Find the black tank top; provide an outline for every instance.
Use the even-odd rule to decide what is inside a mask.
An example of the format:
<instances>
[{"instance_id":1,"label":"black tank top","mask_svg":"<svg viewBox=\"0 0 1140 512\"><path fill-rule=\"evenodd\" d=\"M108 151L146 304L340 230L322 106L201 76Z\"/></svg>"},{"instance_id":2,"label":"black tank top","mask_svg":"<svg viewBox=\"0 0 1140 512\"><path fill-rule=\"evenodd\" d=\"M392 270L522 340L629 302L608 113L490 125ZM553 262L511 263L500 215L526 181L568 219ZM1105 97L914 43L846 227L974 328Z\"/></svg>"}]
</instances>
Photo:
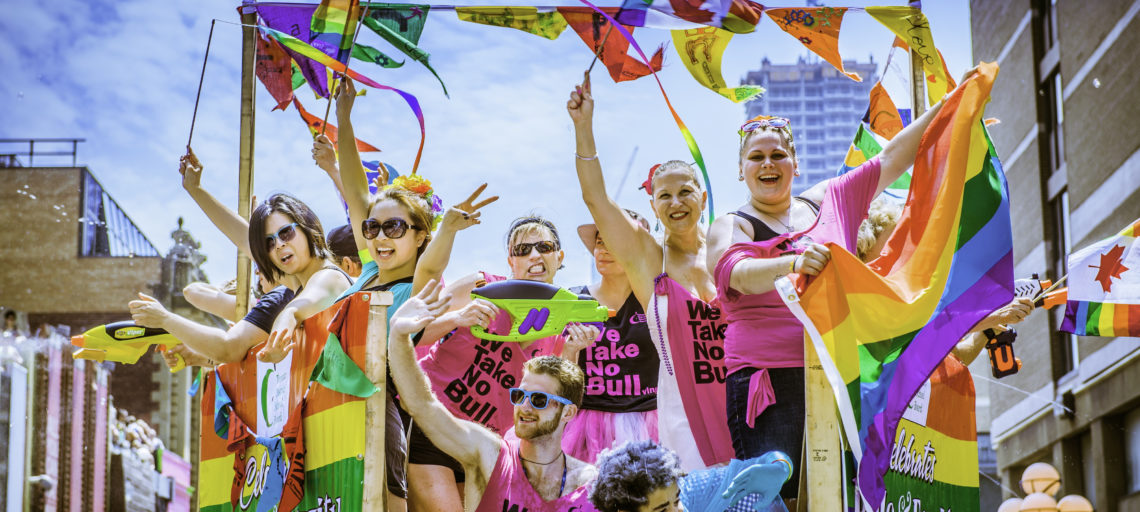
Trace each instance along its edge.
<instances>
[{"instance_id":1,"label":"black tank top","mask_svg":"<svg viewBox=\"0 0 1140 512\"><path fill-rule=\"evenodd\" d=\"M643 412L657 409L656 393L660 360L649 332L646 315L632 292L615 315L605 321L600 340L580 352L578 363L585 375L585 390L582 409L609 412ZM580 295L590 296L587 286L570 289Z\"/></svg>"},{"instance_id":2,"label":"black tank top","mask_svg":"<svg viewBox=\"0 0 1140 512\"><path fill-rule=\"evenodd\" d=\"M749 222L753 229L753 241L762 241L771 239L781 234L773 230L765 223L759 219L751 215L738 210L728 214L735 215ZM812 201L802 197L794 197L798 200L808 205L817 216L820 210L818 205Z\"/></svg>"}]
</instances>

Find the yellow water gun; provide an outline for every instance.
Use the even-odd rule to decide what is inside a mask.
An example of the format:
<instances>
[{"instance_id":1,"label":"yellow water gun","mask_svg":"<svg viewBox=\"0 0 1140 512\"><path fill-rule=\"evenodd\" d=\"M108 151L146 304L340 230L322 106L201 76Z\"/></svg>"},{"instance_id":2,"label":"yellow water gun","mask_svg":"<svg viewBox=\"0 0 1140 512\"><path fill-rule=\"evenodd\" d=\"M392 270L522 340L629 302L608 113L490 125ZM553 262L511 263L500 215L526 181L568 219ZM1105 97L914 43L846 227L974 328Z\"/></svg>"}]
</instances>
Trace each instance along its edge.
<instances>
[{"instance_id":1,"label":"yellow water gun","mask_svg":"<svg viewBox=\"0 0 1140 512\"><path fill-rule=\"evenodd\" d=\"M177 338L162 329L138 326L131 321L121 321L92 328L81 335L73 336L70 342L80 349L73 354L73 358L97 361L112 361L130 364L136 363L148 350L151 345L158 345L158 350L162 351L182 343ZM186 367L185 359L180 355L176 355L178 362L171 370L172 374Z\"/></svg>"}]
</instances>

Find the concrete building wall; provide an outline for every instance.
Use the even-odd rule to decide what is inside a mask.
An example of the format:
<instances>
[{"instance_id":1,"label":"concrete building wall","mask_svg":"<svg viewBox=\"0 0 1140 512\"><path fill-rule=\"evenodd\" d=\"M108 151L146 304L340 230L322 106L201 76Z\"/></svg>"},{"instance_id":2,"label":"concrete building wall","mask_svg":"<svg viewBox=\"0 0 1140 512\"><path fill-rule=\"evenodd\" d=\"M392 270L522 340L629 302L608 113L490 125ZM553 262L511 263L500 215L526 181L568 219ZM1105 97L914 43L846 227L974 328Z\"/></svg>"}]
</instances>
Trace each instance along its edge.
<instances>
[{"instance_id":1,"label":"concrete building wall","mask_svg":"<svg viewBox=\"0 0 1140 512\"><path fill-rule=\"evenodd\" d=\"M1055 279L1066 272L1062 252L1074 251L1117 232L1140 216L1140 107L1132 97L1140 75L1140 0L1085 2L1072 0L971 0L973 52L976 60L997 61L1001 68L986 115L1003 121L990 129L1009 178L1017 278L1037 271ZM1140 339L1080 337L1069 355L1070 338L1056 333L1062 311L1036 313L1017 327L1019 334L1015 349L1023 364L1021 372L989 387L991 428L1003 485L1015 490L1024 468L1035 461L1049 462L1061 472L1063 487L1058 495L1084 494L1100 512L1140 509L1140 423L1135 412L1140 406ZM1061 159L1054 158L1053 140L1060 140Z\"/></svg>"}]
</instances>

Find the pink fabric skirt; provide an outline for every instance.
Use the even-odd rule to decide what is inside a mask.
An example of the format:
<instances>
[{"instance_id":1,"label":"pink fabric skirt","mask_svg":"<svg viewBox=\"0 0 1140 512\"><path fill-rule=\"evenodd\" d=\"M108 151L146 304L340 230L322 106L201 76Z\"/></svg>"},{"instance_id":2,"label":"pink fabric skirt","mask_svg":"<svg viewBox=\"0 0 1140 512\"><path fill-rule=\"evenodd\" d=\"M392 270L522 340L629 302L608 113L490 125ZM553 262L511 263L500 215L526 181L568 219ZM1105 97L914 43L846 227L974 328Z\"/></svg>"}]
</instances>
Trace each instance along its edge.
<instances>
[{"instance_id":1,"label":"pink fabric skirt","mask_svg":"<svg viewBox=\"0 0 1140 512\"><path fill-rule=\"evenodd\" d=\"M577 416L567 425L562 442L563 450L571 456L593 465L600 452L628 441L647 440L658 442L658 415L657 411L615 413L592 410L580 410Z\"/></svg>"}]
</instances>

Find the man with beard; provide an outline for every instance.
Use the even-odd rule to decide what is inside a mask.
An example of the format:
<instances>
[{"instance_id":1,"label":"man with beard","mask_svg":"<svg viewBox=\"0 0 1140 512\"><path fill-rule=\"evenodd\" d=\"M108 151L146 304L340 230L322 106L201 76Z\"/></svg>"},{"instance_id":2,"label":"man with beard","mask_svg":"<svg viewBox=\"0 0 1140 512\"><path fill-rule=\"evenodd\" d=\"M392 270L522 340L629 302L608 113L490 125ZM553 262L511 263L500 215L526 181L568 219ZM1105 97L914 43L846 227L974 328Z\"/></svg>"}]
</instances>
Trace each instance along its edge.
<instances>
[{"instance_id":1,"label":"man with beard","mask_svg":"<svg viewBox=\"0 0 1140 512\"><path fill-rule=\"evenodd\" d=\"M441 286L433 281L401 306L391 319L389 353L391 373L406 411L437 447L461 463L465 472L464 509L469 512L534 511L592 511L587 484L597 475L594 466L568 456L561 448L563 433L570 420L577 414L584 393L584 376L576 364L554 356L542 356L527 361L521 381L510 389L516 441L506 441L482 425L457 418L432 393L428 380L417 364L411 336L424 328L447 309L450 297L440 297Z\"/></svg>"}]
</instances>

